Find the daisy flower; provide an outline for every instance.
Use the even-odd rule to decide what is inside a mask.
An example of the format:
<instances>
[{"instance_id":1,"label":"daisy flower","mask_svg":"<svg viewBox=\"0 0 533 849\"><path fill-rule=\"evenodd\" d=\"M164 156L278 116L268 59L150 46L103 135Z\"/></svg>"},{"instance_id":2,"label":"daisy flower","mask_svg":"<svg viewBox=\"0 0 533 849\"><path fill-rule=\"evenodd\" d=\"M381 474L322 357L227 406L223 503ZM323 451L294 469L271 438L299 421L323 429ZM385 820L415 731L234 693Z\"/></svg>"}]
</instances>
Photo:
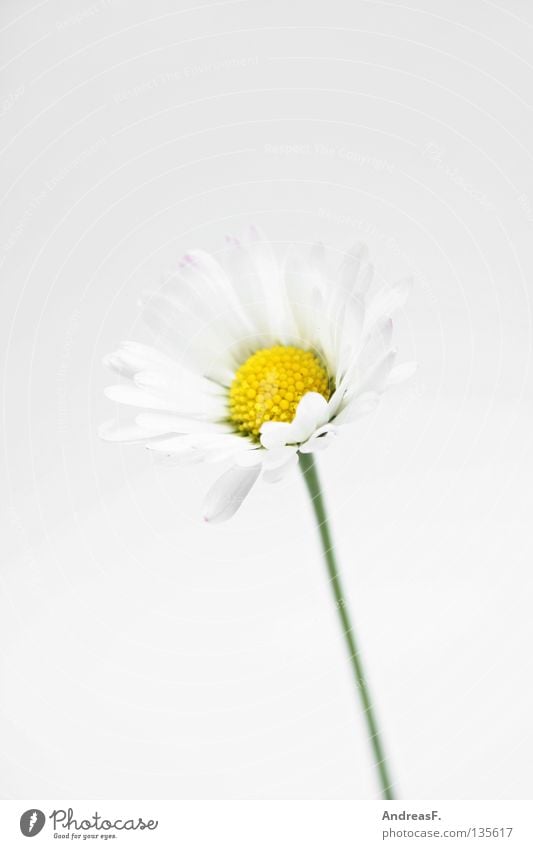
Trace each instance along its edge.
<instances>
[{"instance_id":1,"label":"daisy flower","mask_svg":"<svg viewBox=\"0 0 533 849\"><path fill-rule=\"evenodd\" d=\"M107 397L136 411L127 422L110 421L101 427L100 435L108 441L144 444L155 456L180 465L200 462L223 463L229 466L210 489L205 500L204 518L212 523L227 520L236 512L260 476L270 484L281 480L304 455L324 450L360 417L374 410L384 390L413 373L413 364L395 365L391 315L403 306L409 292L409 279L376 290L365 245L358 244L346 253L338 267L334 267L320 244L307 253L294 249L280 262L266 239L254 228L241 240L229 238L221 261L198 249L188 253L157 291L147 293L142 300L143 315L154 335L154 345L126 342L103 362L126 381L106 388Z\"/></svg>"},{"instance_id":2,"label":"daisy flower","mask_svg":"<svg viewBox=\"0 0 533 849\"><path fill-rule=\"evenodd\" d=\"M409 292L409 279L388 287L375 286L366 248L359 244L346 253L337 268L330 262L320 244L307 253L294 249L280 263L269 242L252 229L243 240L228 239L227 249L220 262L201 250L190 251L158 290L147 294L142 301L144 318L154 334L153 346L127 341L104 362L126 380L105 390L109 398L136 411L127 422L109 422L100 431L106 440L144 444L155 456L181 465L199 462L224 462L227 467L207 494L204 510L206 521L226 521L235 513L259 478L274 484L299 463L311 499L328 574L368 732L383 798L394 798L383 747L337 566L326 510L314 457L377 405L384 390L412 374L414 364L395 365L391 315L402 307Z\"/></svg>"}]
</instances>

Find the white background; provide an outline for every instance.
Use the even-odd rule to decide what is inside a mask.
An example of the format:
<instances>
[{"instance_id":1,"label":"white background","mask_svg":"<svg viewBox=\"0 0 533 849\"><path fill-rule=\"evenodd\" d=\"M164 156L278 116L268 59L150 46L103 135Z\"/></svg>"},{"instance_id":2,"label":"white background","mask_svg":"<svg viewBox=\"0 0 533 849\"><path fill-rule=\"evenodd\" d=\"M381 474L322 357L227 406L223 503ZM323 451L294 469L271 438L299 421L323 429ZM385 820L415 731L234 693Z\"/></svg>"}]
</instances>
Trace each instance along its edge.
<instances>
[{"instance_id":1,"label":"white background","mask_svg":"<svg viewBox=\"0 0 533 849\"><path fill-rule=\"evenodd\" d=\"M533 269L532 70L533 8L526 2L280 2L188 2L125 0L2 0L1 13L2 231L0 241L3 421L2 495L0 795L10 798L376 798L378 791L305 495L297 473L278 488L259 487L232 523L211 528L201 523L201 498L219 468L166 469L153 466L143 450L100 443L96 427L112 414L101 357L124 339L148 340L135 302L191 246L220 252L225 237L254 221L266 230L282 254L286 243L322 240L339 252L356 238L367 239L383 282L414 273L415 292L396 326L401 357L420 361L417 379L387 396L380 410L320 459L348 592L399 792L410 798L530 798L533 791L531 559L531 282Z\"/></svg>"}]
</instances>

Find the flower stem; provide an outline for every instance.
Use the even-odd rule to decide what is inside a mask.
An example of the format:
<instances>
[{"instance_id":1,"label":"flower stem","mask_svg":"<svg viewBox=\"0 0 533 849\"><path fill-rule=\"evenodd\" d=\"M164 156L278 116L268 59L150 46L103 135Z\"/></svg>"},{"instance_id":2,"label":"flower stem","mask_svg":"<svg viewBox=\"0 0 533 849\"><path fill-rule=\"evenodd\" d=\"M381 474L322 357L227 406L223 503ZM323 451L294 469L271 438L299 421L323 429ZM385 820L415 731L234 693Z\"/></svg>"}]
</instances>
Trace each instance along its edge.
<instances>
[{"instance_id":1,"label":"flower stem","mask_svg":"<svg viewBox=\"0 0 533 849\"><path fill-rule=\"evenodd\" d=\"M381 787L382 798L389 800L394 798L393 788L391 782L373 707L363 669L359 652L356 645L354 630L351 623L338 570L323 496L315 462L312 454L300 454L300 467L310 496L316 519L333 594L354 675L356 686L360 695L372 750Z\"/></svg>"}]
</instances>

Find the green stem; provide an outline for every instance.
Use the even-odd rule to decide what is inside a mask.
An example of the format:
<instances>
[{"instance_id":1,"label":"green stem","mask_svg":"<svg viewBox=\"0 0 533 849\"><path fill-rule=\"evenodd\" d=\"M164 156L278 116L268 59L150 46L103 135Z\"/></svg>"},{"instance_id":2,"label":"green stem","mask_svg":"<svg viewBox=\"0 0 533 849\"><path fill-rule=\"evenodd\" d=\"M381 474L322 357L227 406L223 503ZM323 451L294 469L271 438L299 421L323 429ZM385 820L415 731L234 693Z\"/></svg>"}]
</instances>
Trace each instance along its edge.
<instances>
[{"instance_id":1,"label":"green stem","mask_svg":"<svg viewBox=\"0 0 533 849\"><path fill-rule=\"evenodd\" d=\"M356 645L353 627L351 623L338 570L323 496L315 462L312 454L300 454L300 466L312 503L317 523L331 586L354 674L356 686L359 692L381 787L382 799L395 799L375 715L363 669L359 652Z\"/></svg>"}]
</instances>

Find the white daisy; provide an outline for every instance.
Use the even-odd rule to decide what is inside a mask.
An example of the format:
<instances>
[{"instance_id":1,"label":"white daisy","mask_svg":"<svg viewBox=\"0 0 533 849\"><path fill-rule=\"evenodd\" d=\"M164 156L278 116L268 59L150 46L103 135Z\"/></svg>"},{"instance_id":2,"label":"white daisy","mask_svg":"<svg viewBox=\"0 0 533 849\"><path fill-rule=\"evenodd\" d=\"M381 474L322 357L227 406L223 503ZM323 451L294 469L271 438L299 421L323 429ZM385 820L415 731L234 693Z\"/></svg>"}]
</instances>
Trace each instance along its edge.
<instances>
[{"instance_id":1,"label":"white daisy","mask_svg":"<svg viewBox=\"0 0 533 849\"><path fill-rule=\"evenodd\" d=\"M153 346L125 341L117 352L106 357L105 364L127 380L106 389L108 398L137 409L130 423L110 422L101 427L101 436L110 441L142 443L156 455L177 463L224 462L230 466L207 493L204 514L207 521L223 521L233 516L261 474L264 481L277 482L298 462L299 454L319 452L361 416L373 410L386 388L413 374L414 363L395 366L395 351L391 346L392 314L404 305L411 284L407 278L390 287L376 288L365 246L358 244L345 255L339 268L332 268L320 244L306 254L294 249L279 263L271 246L255 228L242 240L228 239L227 251L220 262L199 249L188 253L162 287L142 298L143 314L155 337Z\"/></svg>"}]
</instances>

